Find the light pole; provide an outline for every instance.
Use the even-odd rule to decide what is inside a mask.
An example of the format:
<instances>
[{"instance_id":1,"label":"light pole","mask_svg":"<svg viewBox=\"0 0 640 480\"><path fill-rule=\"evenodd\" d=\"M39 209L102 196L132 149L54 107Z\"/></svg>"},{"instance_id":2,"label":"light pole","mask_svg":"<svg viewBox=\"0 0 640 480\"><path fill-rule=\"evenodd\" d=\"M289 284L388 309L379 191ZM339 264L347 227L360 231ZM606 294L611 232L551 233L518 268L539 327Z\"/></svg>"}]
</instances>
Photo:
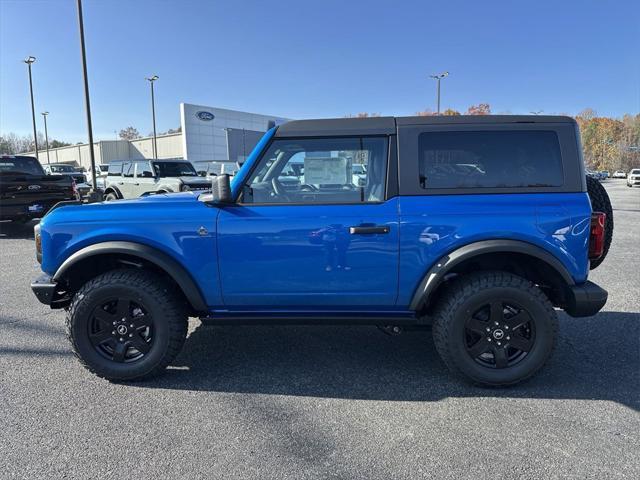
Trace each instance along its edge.
<instances>
[{"instance_id":1,"label":"light pole","mask_svg":"<svg viewBox=\"0 0 640 480\"><path fill-rule=\"evenodd\" d=\"M157 159L157 139L156 128L155 109L154 86L154 82L160 78L156 75L145 78L150 82L151 96L152 115L153 127L153 157Z\"/></svg>"},{"instance_id":2,"label":"light pole","mask_svg":"<svg viewBox=\"0 0 640 480\"><path fill-rule=\"evenodd\" d=\"M47 117L49 113L50 112L46 111L41 113L43 116L44 120L45 136L45 140L47 152L47 164L50 164L49 149L48 137L47 122Z\"/></svg>"},{"instance_id":3,"label":"light pole","mask_svg":"<svg viewBox=\"0 0 640 480\"><path fill-rule=\"evenodd\" d=\"M39 162L38 144L37 141L37 132L36 127L35 112L34 99L32 81L32 75L31 66L36 60L36 58L32 56L28 56L24 61L28 66L28 70L30 93L32 115L33 131L34 135L35 155Z\"/></svg>"},{"instance_id":4,"label":"light pole","mask_svg":"<svg viewBox=\"0 0 640 480\"><path fill-rule=\"evenodd\" d=\"M429 75L429 77L436 80L437 82L437 113L439 116L440 112L440 84L441 80L449 75L448 71L442 73L433 75Z\"/></svg>"},{"instance_id":5,"label":"light pole","mask_svg":"<svg viewBox=\"0 0 640 480\"><path fill-rule=\"evenodd\" d=\"M77 0L78 19L81 51L81 57L83 73L85 104L88 133L90 161L92 176L92 190L89 195L89 201L102 201L102 192L97 189L97 179L95 173L96 170L93 140L91 114L88 79L84 33L82 6L82 0Z\"/></svg>"}]
</instances>

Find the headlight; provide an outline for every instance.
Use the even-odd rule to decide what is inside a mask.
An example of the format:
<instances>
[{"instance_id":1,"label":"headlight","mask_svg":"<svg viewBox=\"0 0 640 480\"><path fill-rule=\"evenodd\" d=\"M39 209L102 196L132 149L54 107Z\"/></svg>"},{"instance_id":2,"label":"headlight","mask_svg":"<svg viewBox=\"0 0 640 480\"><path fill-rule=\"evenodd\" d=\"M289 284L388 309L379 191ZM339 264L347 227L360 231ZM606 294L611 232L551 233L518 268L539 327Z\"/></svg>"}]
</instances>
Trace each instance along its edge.
<instances>
[{"instance_id":1,"label":"headlight","mask_svg":"<svg viewBox=\"0 0 640 480\"><path fill-rule=\"evenodd\" d=\"M36 255L37 260L40 264L42 261L42 245L40 229L40 225L38 224L34 226L34 235L35 239Z\"/></svg>"}]
</instances>

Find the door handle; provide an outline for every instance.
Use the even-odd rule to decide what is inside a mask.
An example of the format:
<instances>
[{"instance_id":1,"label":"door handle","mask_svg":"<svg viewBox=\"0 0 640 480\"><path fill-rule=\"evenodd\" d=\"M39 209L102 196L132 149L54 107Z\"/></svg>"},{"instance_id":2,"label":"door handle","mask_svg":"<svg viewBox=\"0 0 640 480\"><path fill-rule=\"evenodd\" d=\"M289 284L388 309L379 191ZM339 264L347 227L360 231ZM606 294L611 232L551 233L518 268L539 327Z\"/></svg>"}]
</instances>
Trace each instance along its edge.
<instances>
[{"instance_id":1,"label":"door handle","mask_svg":"<svg viewBox=\"0 0 640 480\"><path fill-rule=\"evenodd\" d=\"M353 226L349 228L349 233L353 235L356 234L386 234L390 232L390 228L387 226Z\"/></svg>"},{"instance_id":2,"label":"door handle","mask_svg":"<svg viewBox=\"0 0 640 480\"><path fill-rule=\"evenodd\" d=\"M132 184L135 186L139 186L141 184L137 183Z\"/></svg>"},{"instance_id":3,"label":"door handle","mask_svg":"<svg viewBox=\"0 0 640 480\"><path fill-rule=\"evenodd\" d=\"M122 185L125 183L123 182L118 182L118 185Z\"/></svg>"}]
</instances>

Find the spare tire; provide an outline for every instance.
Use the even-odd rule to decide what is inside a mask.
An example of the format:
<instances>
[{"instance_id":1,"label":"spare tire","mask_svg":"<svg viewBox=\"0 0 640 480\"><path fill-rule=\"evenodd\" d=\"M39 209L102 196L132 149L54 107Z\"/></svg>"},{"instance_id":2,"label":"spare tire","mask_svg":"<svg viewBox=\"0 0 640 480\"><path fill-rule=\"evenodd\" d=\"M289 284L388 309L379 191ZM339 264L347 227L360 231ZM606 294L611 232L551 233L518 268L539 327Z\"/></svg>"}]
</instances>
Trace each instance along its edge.
<instances>
[{"instance_id":1,"label":"spare tire","mask_svg":"<svg viewBox=\"0 0 640 480\"><path fill-rule=\"evenodd\" d=\"M604 249L601 257L590 262L590 269L594 269L600 265L604 260L610 247L612 240L614 226L613 211L609 197L605 189L600 182L593 178L587 176L587 191L591 201L592 211L597 212L604 212L606 216L605 230Z\"/></svg>"}]
</instances>

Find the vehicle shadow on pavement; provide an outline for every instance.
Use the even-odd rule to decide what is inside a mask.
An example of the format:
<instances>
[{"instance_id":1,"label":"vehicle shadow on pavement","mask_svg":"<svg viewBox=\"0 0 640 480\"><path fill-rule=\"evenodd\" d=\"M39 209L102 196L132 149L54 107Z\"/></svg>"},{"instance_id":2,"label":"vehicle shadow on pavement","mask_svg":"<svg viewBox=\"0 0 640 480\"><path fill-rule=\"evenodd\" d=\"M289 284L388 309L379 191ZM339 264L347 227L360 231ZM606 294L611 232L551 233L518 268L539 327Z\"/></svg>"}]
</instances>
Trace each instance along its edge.
<instances>
[{"instance_id":1,"label":"vehicle shadow on pavement","mask_svg":"<svg viewBox=\"0 0 640 480\"><path fill-rule=\"evenodd\" d=\"M500 389L474 387L451 376L435 352L430 331L415 331L396 336L385 335L374 327L260 326L199 326L188 338L181 354L162 378L134 384L141 387L205 391L398 401L435 401L450 397L540 398L604 400L618 402L636 410L640 410L640 339L638 332L640 313L603 312L593 318L574 319L562 314L559 341L554 356L538 375L522 385Z\"/></svg>"},{"instance_id":2,"label":"vehicle shadow on pavement","mask_svg":"<svg viewBox=\"0 0 640 480\"><path fill-rule=\"evenodd\" d=\"M5 239L34 239L34 226L39 222L36 220L25 223L9 222L0 222L0 240Z\"/></svg>"}]
</instances>

